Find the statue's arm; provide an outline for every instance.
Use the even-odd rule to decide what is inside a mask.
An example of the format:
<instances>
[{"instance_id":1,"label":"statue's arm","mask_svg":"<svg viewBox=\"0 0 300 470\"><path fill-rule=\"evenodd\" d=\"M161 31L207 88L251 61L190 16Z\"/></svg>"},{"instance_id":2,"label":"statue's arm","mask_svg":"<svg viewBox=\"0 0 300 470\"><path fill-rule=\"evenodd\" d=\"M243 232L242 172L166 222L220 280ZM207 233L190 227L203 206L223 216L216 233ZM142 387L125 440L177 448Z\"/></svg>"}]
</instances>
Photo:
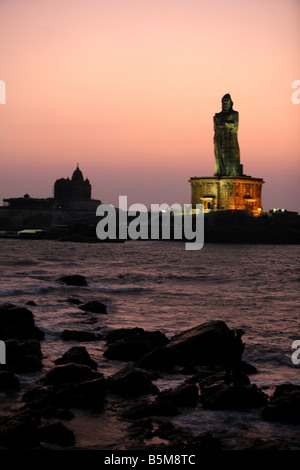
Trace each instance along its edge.
<instances>
[{"instance_id":1,"label":"statue's arm","mask_svg":"<svg viewBox=\"0 0 300 470\"><path fill-rule=\"evenodd\" d=\"M214 117L214 131L217 132L222 124L223 124L221 119L219 115L217 114L215 114Z\"/></svg>"},{"instance_id":2,"label":"statue's arm","mask_svg":"<svg viewBox=\"0 0 300 470\"><path fill-rule=\"evenodd\" d=\"M230 120L226 122L225 121L225 125L228 129L229 128L235 132L239 131L238 130L239 116L238 112L235 111L230 117Z\"/></svg>"}]
</instances>

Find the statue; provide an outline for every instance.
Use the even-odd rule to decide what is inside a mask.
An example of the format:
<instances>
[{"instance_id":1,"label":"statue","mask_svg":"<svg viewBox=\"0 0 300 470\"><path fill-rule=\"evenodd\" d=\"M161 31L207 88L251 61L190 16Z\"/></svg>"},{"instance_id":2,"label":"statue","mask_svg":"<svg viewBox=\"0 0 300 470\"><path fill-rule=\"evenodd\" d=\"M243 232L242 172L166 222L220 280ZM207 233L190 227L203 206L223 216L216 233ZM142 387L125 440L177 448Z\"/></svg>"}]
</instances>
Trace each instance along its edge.
<instances>
[{"instance_id":1,"label":"statue","mask_svg":"<svg viewBox=\"0 0 300 470\"><path fill-rule=\"evenodd\" d=\"M215 164L215 171L214 176L241 176L243 171L240 162L240 151L237 136L239 116L238 112L232 109L233 103L230 94L225 94L222 99L222 111L214 115L214 142Z\"/></svg>"}]
</instances>

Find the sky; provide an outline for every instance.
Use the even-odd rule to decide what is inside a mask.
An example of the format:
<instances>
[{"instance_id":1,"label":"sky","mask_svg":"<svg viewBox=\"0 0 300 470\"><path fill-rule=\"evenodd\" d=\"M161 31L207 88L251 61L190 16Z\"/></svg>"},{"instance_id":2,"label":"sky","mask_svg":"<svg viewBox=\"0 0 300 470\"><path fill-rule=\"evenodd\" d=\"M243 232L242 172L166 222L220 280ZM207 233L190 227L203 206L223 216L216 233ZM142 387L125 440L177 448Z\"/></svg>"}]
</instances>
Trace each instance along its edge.
<instances>
[{"instance_id":1,"label":"sky","mask_svg":"<svg viewBox=\"0 0 300 470\"><path fill-rule=\"evenodd\" d=\"M300 212L300 102L300 60L300 0L4 0L0 0L0 81L5 84L5 99L0 94L0 205L4 198L23 196L26 192L33 197L52 197L55 179L71 177L77 163L92 186L92 197L118 206L119 195L127 195L129 204L186 204L191 203L190 176L214 176L213 115L221 110L221 97L229 92L239 115L238 137L244 173L253 177L263 178L262 202L265 212L275 207ZM298 80L298 88L293 89L292 84Z\"/></svg>"}]
</instances>

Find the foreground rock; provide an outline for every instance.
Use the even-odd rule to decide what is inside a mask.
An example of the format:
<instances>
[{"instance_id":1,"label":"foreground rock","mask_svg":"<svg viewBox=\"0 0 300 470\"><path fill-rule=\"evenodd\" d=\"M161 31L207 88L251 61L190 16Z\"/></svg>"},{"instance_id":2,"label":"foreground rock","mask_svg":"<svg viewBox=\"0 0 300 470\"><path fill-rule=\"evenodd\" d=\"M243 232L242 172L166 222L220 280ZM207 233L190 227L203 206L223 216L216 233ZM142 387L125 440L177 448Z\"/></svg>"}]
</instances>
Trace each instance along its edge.
<instances>
[{"instance_id":1,"label":"foreground rock","mask_svg":"<svg viewBox=\"0 0 300 470\"><path fill-rule=\"evenodd\" d=\"M181 407L195 407L198 402L199 395L198 386L191 384L182 384L175 388L169 389L162 391L157 395L156 400L159 401L164 401L166 400L171 402L175 405Z\"/></svg>"},{"instance_id":2,"label":"foreground rock","mask_svg":"<svg viewBox=\"0 0 300 470\"><path fill-rule=\"evenodd\" d=\"M106 314L107 312L107 308L105 304L101 302L97 301L91 301L84 304L79 306L79 307L81 310L95 313L102 314Z\"/></svg>"},{"instance_id":3,"label":"foreground rock","mask_svg":"<svg viewBox=\"0 0 300 470\"><path fill-rule=\"evenodd\" d=\"M45 385L57 385L72 384L101 377L103 377L103 374L93 371L89 366L73 363L67 363L55 367L46 374L42 380Z\"/></svg>"},{"instance_id":4,"label":"foreground rock","mask_svg":"<svg viewBox=\"0 0 300 470\"><path fill-rule=\"evenodd\" d=\"M227 337L229 329L225 322L221 321L210 321L190 329L172 337L167 347L177 349L181 356L182 360L192 364L207 365L219 364L223 362L227 343Z\"/></svg>"},{"instance_id":5,"label":"foreground rock","mask_svg":"<svg viewBox=\"0 0 300 470\"><path fill-rule=\"evenodd\" d=\"M71 418L68 408L96 409L98 410L103 408L106 392L106 382L102 375L90 370L95 375L90 375L85 372L84 374L66 374L67 376L64 380L60 373L54 377L47 381L47 385L35 387L24 394L23 399L26 404L25 407L44 417L54 417L67 419Z\"/></svg>"},{"instance_id":6,"label":"foreground rock","mask_svg":"<svg viewBox=\"0 0 300 470\"><path fill-rule=\"evenodd\" d=\"M10 390L19 390L20 388L20 383L17 377L11 371L1 370L0 371L0 392Z\"/></svg>"},{"instance_id":7,"label":"foreground rock","mask_svg":"<svg viewBox=\"0 0 300 470\"><path fill-rule=\"evenodd\" d=\"M37 427L39 423L39 418L33 416L27 411L20 411L8 417L2 417L0 420L0 445L10 449L29 449L38 448L40 444Z\"/></svg>"},{"instance_id":8,"label":"foreground rock","mask_svg":"<svg viewBox=\"0 0 300 470\"><path fill-rule=\"evenodd\" d=\"M221 381L205 386L201 386L201 393L200 398L204 407L210 409L248 409L262 407L266 405L268 396L254 384L227 384L222 381Z\"/></svg>"},{"instance_id":9,"label":"foreground rock","mask_svg":"<svg viewBox=\"0 0 300 470\"><path fill-rule=\"evenodd\" d=\"M248 451L246 452L253 451L272 451L287 450L291 450L287 442L279 439L241 437L239 438L235 438L232 440L229 439L222 442L222 450L231 450Z\"/></svg>"},{"instance_id":10,"label":"foreground rock","mask_svg":"<svg viewBox=\"0 0 300 470\"><path fill-rule=\"evenodd\" d=\"M75 437L73 431L67 428L64 424L60 422L55 422L57 423L52 423L48 425L42 426L38 428L38 436L40 441L54 444L59 445L63 447L67 447L75 445Z\"/></svg>"},{"instance_id":11,"label":"foreground rock","mask_svg":"<svg viewBox=\"0 0 300 470\"><path fill-rule=\"evenodd\" d=\"M174 425L173 423L166 421L160 421L157 419L147 418L149 419L142 419L133 423L129 428L129 436L133 443L130 448L133 450L139 450L143 449L147 452L157 452L168 455L186 455L187 463L190 455L204 451L220 451L222 446L220 439L214 437L209 433L204 432L202 435L195 435L185 431L185 429ZM193 458L190 460L193 462Z\"/></svg>"},{"instance_id":12,"label":"foreground rock","mask_svg":"<svg viewBox=\"0 0 300 470\"><path fill-rule=\"evenodd\" d=\"M62 357L57 359L53 362L57 365L72 363L83 365L85 365L93 369L97 369L98 366L96 362L90 356L88 352L85 347L81 346L75 346L71 348L65 353L64 353Z\"/></svg>"},{"instance_id":13,"label":"foreground rock","mask_svg":"<svg viewBox=\"0 0 300 470\"><path fill-rule=\"evenodd\" d=\"M126 397L136 397L145 394L154 394L158 393L158 389L152 382L149 376L144 372L138 369L129 366L124 368L112 376L107 379L108 390L113 393Z\"/></svg>"},{"instance_id":14,"label":"foreground rock","mask_svg":"<svg viewBox=\"0 0 300 470\"><path fill-rule=\"evenodd\" d=\"M69 341L87 342L94 341L101 339L102 339L102 335L98 335L91 332L82 331L74 330L64 330L61 335L64 340Z\"/></svg>"},{"instance_id":15,"label":"foreground rock","mask_svg":"<svg viewBox=\"0 0 300 470\"><path fill-rule=\"evenodd\" d=\"M46 399L51 401L60 407L91 408L98 408L103 406L107 388L106 381L101 373L95 371L86 365L71 363L59 365L46 374L42 381L48 388L44 392L46 395Z\"/></svg>"},{"instance_id":16,"label":"foreground rock","mask_svg":"<svg viewBox=\"0 0 300 470\"><path fill-rule=\"evenodd\" d=\"M179 360L179 352L174 348L170 347L168 348L163 346L163 347L156 348L140 358L139 363L139 367L149 369L168 372L169 371L173 371Z\"/></svg>"},{"instance_id":17,"label":"foreground rock","mask_svg":"<svg viewBox=\"0 0 300 470\"><path fill-rule=\"evenodd\" d=\"M170 401L155 401L153 402L140 402L131 407L123 413L123 417L130 419L138 419L153 416L166 416L170 417L175 416L179 414L179 412L175 405Z\"/></svg>"},{"instance_id":18,"label":"foreground rock","mask_svg":"<svg viewBox=\"0 0 300 470\"><path fill-rule=\"evenodd\" d=\"M42 369L42 355L39 341L44 338L44 332L35 325L34 317L32 313L29 309L22 307L18 307L12 304L4 304L0 306L0 339L5 341L6 349L6 364L1 366L2 369L10 370L14 372L34 372Z\"/></svg>"},{"instance_id":19,"label":"foreground rock","mask_svg":"<svg viewBox=\"0 0 300 470\"><path fill-rule=\"evenodd\" d=\"M67 275L57 279L61 282L65 283L66 285L73 286L86 286L88 285L87 281L85 277L81 275Z\"/></svg>"},{"instance_id":20,"label":"foreground rock","mask_svg":"<svg viewBox=\"0 0 300 470\"><path fill-rule=\"evenodd\" d=\"M57 399L55 392L51 387L43 386L38 386L25 392L23 396L23 400L25 404L23 407L23 409L30 412L35 416L41 418L46 418L48 419L53 418L63 420L70 420L74 418L73 413L64 406L60 406Z\"/></svg>"},{"instance_id":21,"label":"foreground rock","mask_svg":"<svg viewBox=\"0 0 300 470\"><path fill-rule=\"evenodd\" d=\"M39 449L41 446L41 442L46 442L65 447L74 445L75 441L74 433L61 422L52 423L44 426L40 426L40 417L35 413L30 412L30 410L22 410L0 420L0 446L13 450L27 449Z\"/></svg>"},{"instance_id":22,"label":"foreground rock","mask_svg":"<svg viewBox=\"0 0 300 470\"><path fill-rule=\"evenodd\" d=\"M14 339L18 339L22 340L29 339L33 339L40 340L44 338L44 332L40 330L36 325L35 327L34 317L32 313L29 309L22 307L17 307L12 304L4 304L0 306L0 336L1 340Z\"/></svg>"},{"instance_id":23,"label":"foreground rock","mask_svg":"<svg viewBox=\"0 0 300 470\"><path fill-rule=\"evenodd\" d=\"M103 354L105 358L127 361L137 361L145 355L156 348L161 346L165 346L168 342L168 340L164 334L158 331L153 331L151 332L145 331L141 328L135 328L133 329L124 329L116 330L108 335L106 339L109 345L107 350Z\"/></svg>"},{"instance_id":24,"label":"foreground rock","mask_svg":"<svg viewBox=\"0 0 300 470\"><path fill-rule=\"evenodd\" d=\"M11 339L6 341L6 351L7 363L5 366L5 368L14 372L35 372L41 370L43 366L42 359L42 354L40 345L39 341L33 339L29 340L19 340Z\"/></svg>"},{"instance_id":25,"label":"foreground rock","mask_svg":"<svg viewBox=\"0 0 300 470\"><path fill-rule=\"evenodd\" d=\"M270 400L269 404L264 408L262 412L262 416L265 420L274 421L281 421L279 422L298 424L300 423L300 386L288 383L286 384L282 384L276 387L275 391Z\"/></svg>"},{"instance_id":26,"label":"foreground rock","mask_svg":"<svg viewBox=\"0 0 300 470\"><path fill-rule=\"evenodd\" d=\"M225 383L226 381L226 372L225 370L221 370L218 372L212 373L211 371L209 372L203 372L198 375L195 376L195 380L200 384L201 389L208 386L218 383ZM249 377L241 371L236 378L236 383L240 385L248 385L251 383Z\"/></svg>"}]
</instances>

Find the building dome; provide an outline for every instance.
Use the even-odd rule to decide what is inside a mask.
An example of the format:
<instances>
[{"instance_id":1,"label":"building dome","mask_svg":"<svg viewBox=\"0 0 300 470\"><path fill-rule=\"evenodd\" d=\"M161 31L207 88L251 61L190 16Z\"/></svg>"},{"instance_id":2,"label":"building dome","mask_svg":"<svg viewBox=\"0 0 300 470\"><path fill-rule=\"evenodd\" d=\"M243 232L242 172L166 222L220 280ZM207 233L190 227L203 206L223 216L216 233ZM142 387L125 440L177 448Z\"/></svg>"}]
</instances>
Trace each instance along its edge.
<instances>
[{"instance_id":1,"label":"building dome","mask_svg":"<svg viewBox=\"0 0 300 470\"><path fill-rule=\"evenodd\" d=\"M73 173L72 178L72 182L76 184L83 184L84 180L83 175L77 163L77 167L76 169Z\"/></svg>"},{"instance_id":2,"label":"building dome","mask_svg":"<svg viewBox=\"0 0 300 470\"><path fill-rule=\"evenodd\" d=\"M73 173L71 180L68 178L62 178L56 181L54 187L54 198L57 200L65 200L82 201L86 201L91 199L91 187L90 183L88 179L84 180L83 175L77 163L77 167Z\"/></svg>"}]
</instances>

